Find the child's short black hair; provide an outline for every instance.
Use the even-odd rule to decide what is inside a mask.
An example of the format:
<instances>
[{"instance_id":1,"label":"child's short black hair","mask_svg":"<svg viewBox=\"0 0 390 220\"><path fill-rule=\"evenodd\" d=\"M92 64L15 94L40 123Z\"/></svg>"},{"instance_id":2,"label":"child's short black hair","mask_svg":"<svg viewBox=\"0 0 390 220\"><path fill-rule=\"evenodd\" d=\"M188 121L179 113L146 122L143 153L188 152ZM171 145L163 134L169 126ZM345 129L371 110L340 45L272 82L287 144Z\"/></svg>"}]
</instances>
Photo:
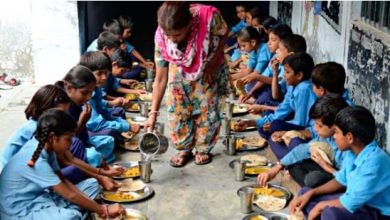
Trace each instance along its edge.
<instances>
[{"instance_id":1,"label":"child's short black hair","mask_svg":"<svg viewBox=\"0 0 390 220\"><path fill-rule=\"evenodd\" d=\"M261 22L263 23L261 23L264 28L268 30L276 26L277 25L277 21L274 17L270 16L266 18Z\"/></svg>"},{"instance_id":2,"label":"child's short black hair","mask_svg":"<svg viewBox=\"0 0 390 220\"><path fill-rule=\"evenodd\" d=\"M98 50L102 50L105 47L110 48L108 49L115 48L119 48L120 44L120 40L116 35L109 31L105 31L101 33L98 38Z\"/></svg>"},{"instance_id":3,"label":"child's short black hair","mask_svg":"<svg viewBox=\"0 0 390 220\"><path fill-rule=\"evenodd\" d=\"M289 35L283 38L281 38L281 43L287 48L288 52L295 52L293 53L302 52L306 52L307 47L305 38L303 36L296 34L291 34L293 35Z\"/></svg>"},{"instance_id":4,"label":"child's short black hair","mask_svg":"<svg viewBox=\"0 0 390 220\"><path fill-rule=\"evenodd\" d=\"M88 68L92 71L103 70L109 70L109 72L112 68L112 63L109 57L104 53L100 51L95 51L91 52L87 52L85 53L81 56L79 64L84 66Z\"/></svg>"},{"instance_id":5,"label":"child's short black hair","mask_svg":"<svg viewBox=\"0 0 390 220\"><path fill-rule=\"evenodd\" d=\"M296 75L300 72L304 73L303 74L303 80L307 80L311 78L311 73L314 67L314 63L313 59L310 55L305 52L299 52L291 55L287 56L283 62L283 65L288 64L294 71Z\"/></svg>"},{"instance_id":6,"label":"child's short black hair","mask_svg":"<svg viewBox=\"0 0 390 220\"><path fill-rule=\"evenodd\" d=\"M125 28L126 29L133 29L134 24L130 16L121 15L118 19L118 20L120 24L124 31Z\"/></svg>"},{"instance_id":7,"label":"child's short black hair","mask_svg":"<svg viewBox=\"0 0 390 220\"><path fill-rule=\"evenodd\" d=\"M118 20L114 19L111 20L104 23L103 28L104 31L108 31L116 35L122 36L123 32L123 29Z\"/></svg>"},{"instance_id":8,"label":"child's short black hair","mask_svg":"<svg viewBox=\"0 0 390 220\"><path fill-rule=\"evenodd\" d=\"M244 28L239 32L237 37L239 37L242 41L246 42L250 42L251 40L255 40L260 41L260 34L256 29L251 26L248 26Z\"/></svg>"},{"instance_id":9,"label":"child's short black hair","mask_svg":"<svg viewBox=\"0 0 390 220\"><path fill-rule=\"evenodd\" d=\"M246 10L244 11L247 11L248 7L246 3L238 1L237 2L235 6L236 7L242 7Z\"/></svg>"},{"instance_id":10,"label":"child's short black hair","mask_svg":"<svg viewBox=\"0 0 390 220\"><path fill-rule=\"evenodd\" d=\"M371 143L375 138L376 127L375 123L375 119L371 112L365 108L361 106L352 106L345 108L338 113L335 120L335 124L343 133L345 136L349 131L353 136L353 137L358 139L365 145Z\"/></svg>"},{"instance_id":11,"label":"child's short black hair","mask_svg":"<svg viewBox=\"0 0 390 220\"><path fill-rule=\"evenodd\" d=\"M313 70L312 77L312 83L318 87L322 87L327 91L333 93L341 94L344 92L345 88L344 86L346 78L346 73L344 68L342 65L335 62L326 62L328 63L317 64Z\"/></svg>"},{"instance_id":12,"label":"child's short black hair","mask_svg":"<svg viewBox=\"0 0 390 220\"><path fill-rule=\"evenodd\" d=\"M285 24L281 24L276 26L272 28L271 27L271 32L277 36L281 39L282 39L288 36L293 34L293 32L289 25Z\"/></svg>"},{"instance_id":13,"label":"child's short black hair","mask_svg":"<svg viewBox=\"0 0 390 220\"><path fill-rule=\"evenodd\" d=\"M348 104L346 102L340 95L336 94L329 93L322 97L317 100L313 105L310 110L309 116L313 119L321 119L321 122L325 125L329 127L333 126L334 124L335 119L338 112L344 108L348 107Z\"/></svg>"},{"instance_id":14,"label":"child's short black hair","mask_svg":"<svg viewBox=\"0 0 390 220\"><path fill-rule=\"evenodd\" d=\"M247 12L253 17L251 18L256 17L262 18L263 17L261 11L259 7L253 7L255 8L252 8Z\"/></svg>"},{"instance_id":15,"label":"child's short black hair","mask_svg":"<svg viewBox=\"0 0 390 220\"><path fill-rule=\"evenodd\" d=\"M130 68L132 67L131 58L129 54L122 50L118 49L112 54L111 61L116 63L118 66L119 67L126 68Z\"/></svg>"}]
</instances>

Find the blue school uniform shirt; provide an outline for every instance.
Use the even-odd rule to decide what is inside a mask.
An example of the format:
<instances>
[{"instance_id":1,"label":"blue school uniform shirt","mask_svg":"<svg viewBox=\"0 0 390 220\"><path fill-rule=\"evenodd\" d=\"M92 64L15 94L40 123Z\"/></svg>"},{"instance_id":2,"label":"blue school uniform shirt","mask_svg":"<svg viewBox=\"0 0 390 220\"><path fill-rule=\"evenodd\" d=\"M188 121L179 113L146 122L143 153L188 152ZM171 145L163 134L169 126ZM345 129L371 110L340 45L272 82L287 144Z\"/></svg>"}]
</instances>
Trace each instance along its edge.
<instances>
[{"instance_id":1,"label":"blue school uniform shirt","mask_svg":"<svg viewBox=\"0 0 390 220\"><path fill-rule=\"evenodd\" d=\"M310 149L310 144L314 142L326 142L331 148L333 152L334 158L334 162L333 164L335 168L340 169L341 167L344 155L344 152L340 151L337 146L333 137L328 137L330 138L317 138L313 139L308 143L304 143L299 145L292 150L282 158L280 162L285 166L289 166L298 162L311 158Z\"/></svg>"},{"instance_id":2,"label":"blue school uniform shirt","mask_svg":"<svg viewBox=\"0 0 390 220\"><path fill-rule=\"evenodd\" d=\"M349 106L353 106L354 104L352 100L349 96L349 92L346 88L342 94L342 97L346 102ZM314 122L310 122L311 126L308 128L311 134L313 139L317 138L317 135L314 129Z\"/></svg>"},{"instance_id":3,"label":"blue school uniform shirt","mask_svg":"<svg viewBox=\"0 0 390 220\"><path fill-rule=\"evenodd\" d=\"M98 40L97 38L93 41L92 42L89 46L88 45L87 52L98 51Z\"/></svg>"},{"instance_id":4,"label":"blue school uniform shirt","mask_svg":"<svg viewBox=\"0 0 390 220\"><path fill-rule=\"evenodd\" d=\"M259 74L263 73L269 63L271 59L272 55L270 52L266 43L261 43L263 44L260 44L257 50L250 53L249 52L249 57L248 68L253 71L257 71ZM257 82L253 82L245 85L245 90L248 92L253 88L256 83ZM283 68L282 64L281 67ZM282 73L283 75L283 70Z\"/></svg>"},{"instance_id":5,"label":"blue school uniform shirt","mask_svg":"<svg viewBox=\"0 0 390 220\"><path fill-rule=\"evenodd\" d=\"M126 52L130 54L132 53L135 48L134 46L129 43L130 42L125 41L126 47Z\"/></svg>"},{"instance_id":6,"label":"blue school uniform shirt","mask_svg":"<svg viewBox=\"0 0 390 220\"><path fill-rule=\"evenodd\" d=\"M346 191L339 199L344 208L345 208L352 213L358 209L365 205L378 209L383 215L390 216L390 157L384 150L380 148L375 141L368 144L357 156L350 150L345 153L342 169L335 174L336 180L342 185L346 187Z\"/></svg>"},{"instance_id":7,"label":"blue school uniform shirt","mask_svg":"<svg viewBox=\"0 0 390 220\"><path fill-rule=\"evenodd\" d=\"M278 72L279 86L283 94L286 94L287 90L287 85L284 78L283 73L284 75L284 66L281 64L279 64L278 67ZM271 61L272 59L276 57L276 54L272 56L267 66L263 72L259 72L264 76L269 77L271 77L274 75L272 66Z\"/></svg>"},{"instance_id":8,"label":"blue school uniform shirt","mask_svg":"<svg viewBox=\"0 0 390 220\"><path fill-rule=\"evenodd\" d=\"M30 119L17 130L8 140L4 146L1 158L1 164L3 168L14 155L21 149L24 144L32 138L37 126L37 121Z\"/></svg>"},{"instance_id":9,"label":"blue school uniform shirt","mask_svg":"<svg viewBox=\"0 0 390 220\"><path fill-rule=\"evenodd\" d=\"M109 75L106 82L103 87L103 91L108 94L113 93L111 92L116 92L116 91L120 86L120 79L116 77L111 74L109 74Z\"/></svg>"},{"instance_id":10,"label":"blue school uniform shirt","mask_svg":"<svg viewBox=\"0 0 390 220\"><path fill-rule=\"evenodd\" d=\"M317 98L312 89L312 84L310 80L300 82L297 86L288 86L286 94L281 104L277 108L274 113L265 116L256 120L256 125L259 129L265 124L273 121L277 119L282 120L288 117L291 113L295 113L293 119L286 122L293 124L305 127L307 127L311 121L309 115L309 111L312 105L313 105Z\"/></svg>"},{"instance_id":11,"label":"blue school uniform shirt","mask_svg":"<svg viewBox=\"0 0 390 220\"><path fill-rule=\"evenodd\" d=\"M233 53L230 59L231 59L232 62L236 62L235 61L240 58L243 52L238 48L236 48L233 52Z\"/></svg>"},{"instance_id":12,"label":"blue school uniform shirt","mask_svg":"<svg viewBox=\"0 0 390 220\"><path fill-rule=\"evenodd\" d=\"M112 116L110 109L103 105L101 101L103 99L102 94L102 88L96 88L89 102L91 106L91 116L87 124L88 130L96 132L96 131L100 131L104 129L112 129L116 130L120 132L124 132L129 131L130 127L129 123L125 120L119 117Z\"/></svg>"},{"instance_id":13,"label":"blue school uniform shirt","mask_svg":"<svg viewBox=\"0 0 390 220\"><path fill-rule=\"evenodd\" d=\"M236 34L240 31L247 26L247 24L245 20L242 20L234 26L232 27L231 32L235 34Z\"/></svg>"},{"instance_id":14,"label":"blue school uniform shirt","mask_svg":"<svg viewBox=\"0 0 390 220\"><path fill-rule=\"evenodd\" d=\"M260 46L257 51L257 55L256 64L254 68L254 70L260 73L263 73L267 67L270 62L271 59L274 55L269 50L267 43L261 43Z\"/></svg>"},{"instance_id":15,"label":"blue school uniform shirt","mask_svg":"<svg viewBox=\"0 0 390 220\"><path fill-rule=\"evenodd\" d=\"M44 148L42 151L33 169L27 165L38 145L38 141L34 138L25 144L21 150L10 160L4 168L0 176L0 212L8 216L24 216L33 211L34 203L38 203L37 198L46 192L48 189L61 183L60 178L54 173L60 170L60 169L54 152L47 152ZM42 206L36 207L39 208Z\"/></svg>"}]
</instances>

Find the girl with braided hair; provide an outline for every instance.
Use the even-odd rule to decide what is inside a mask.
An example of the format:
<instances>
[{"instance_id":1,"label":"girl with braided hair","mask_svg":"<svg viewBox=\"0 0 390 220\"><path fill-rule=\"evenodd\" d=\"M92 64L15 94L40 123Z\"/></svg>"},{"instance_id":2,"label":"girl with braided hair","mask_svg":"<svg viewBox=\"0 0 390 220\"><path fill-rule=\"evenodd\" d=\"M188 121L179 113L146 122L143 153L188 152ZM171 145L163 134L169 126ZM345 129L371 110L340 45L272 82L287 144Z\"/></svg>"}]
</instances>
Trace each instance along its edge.
<instances>
[{"instance_id":1,"label":"girl with braided hair","mask_svg":"<svg viewBox=\"0 0 390 220\"><path fill-rule=\"evenodd\" d=\"M98 213L102 218L111 217L115 217L124 213L125 211L123 207L117 204L106 206L99 205L93 200L97 195L99 191L99 187L95 179L87 179L75 185L74 185L62 175L57 159L57 155L63 155L68 149L72 142L72 137L76 129L77 125L74 119L67 113L58 109L50 109L41 115L37 124L37 129L33 139L27 142L19 152L13 157L8 162L0 176L0 219L10 219L14 218L21 219L81 219L87 210Z\"/></svg>"},{"instance_id":2,"label":"girl with braided hair","mask_svg":"<svg viewBox=\"0 0 390 220\"><path fill-rule=\"evenodd\" d=\"M3 166L22 148L24 144L32 138L37 128L37 121L43 112L51 108L56 108L65 111L69 108L71 101L65 91L59 87L54 85L47 85L40 88L33 96L25 111L26 118L30 120L26 123L13 134L4 147L4 150L2 154L2 160ZM62 174L70 181L75 184L90 177L96 178L105 190L111 190L117 187L117 185L110 177L117 175L119 172L113 169L109 170L99 169L92 166L87 163L85 149L86 148L83 144L77 137L72 137L72 144L65 154L57 156L60 162Z\"/></svg>"}]
</instances>

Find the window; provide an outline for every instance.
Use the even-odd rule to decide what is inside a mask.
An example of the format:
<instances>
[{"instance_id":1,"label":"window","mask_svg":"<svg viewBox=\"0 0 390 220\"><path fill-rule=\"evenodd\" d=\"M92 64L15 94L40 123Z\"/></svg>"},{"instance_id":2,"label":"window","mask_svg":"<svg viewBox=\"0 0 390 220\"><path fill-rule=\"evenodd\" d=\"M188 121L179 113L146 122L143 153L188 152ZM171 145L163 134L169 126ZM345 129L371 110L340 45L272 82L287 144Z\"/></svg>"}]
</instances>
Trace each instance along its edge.
<instances>
[{"instance_id":1,"label":"window","mask_svg":"<svg viewBox=\"0 0 390 220\"><path fill-rule=\"evenodd\" d=\"M372 26L385 32L389 33L390 29L390 2L388 1L363 1L362 4L361 13L362 21Z\"/></svg>"}]
</instances>

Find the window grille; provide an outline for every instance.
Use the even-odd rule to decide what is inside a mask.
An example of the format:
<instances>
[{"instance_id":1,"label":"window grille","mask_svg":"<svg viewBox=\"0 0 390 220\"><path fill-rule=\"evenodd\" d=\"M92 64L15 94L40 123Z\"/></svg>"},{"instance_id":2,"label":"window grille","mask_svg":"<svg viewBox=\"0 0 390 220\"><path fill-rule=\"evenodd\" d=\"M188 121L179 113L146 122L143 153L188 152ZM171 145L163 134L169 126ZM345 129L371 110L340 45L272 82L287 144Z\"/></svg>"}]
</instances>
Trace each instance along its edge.
<instances>
[{"instance_id":1,"label":"window grille","mask_svg":"<svg viewBox=\"0 0 390 220\"><path fill-rule=\"evenodd\" d=\"M388 33L390 32L390 1L363 1L362 4L361 13L362 21L378 29Z\"/></svg>"}]
</instances>

